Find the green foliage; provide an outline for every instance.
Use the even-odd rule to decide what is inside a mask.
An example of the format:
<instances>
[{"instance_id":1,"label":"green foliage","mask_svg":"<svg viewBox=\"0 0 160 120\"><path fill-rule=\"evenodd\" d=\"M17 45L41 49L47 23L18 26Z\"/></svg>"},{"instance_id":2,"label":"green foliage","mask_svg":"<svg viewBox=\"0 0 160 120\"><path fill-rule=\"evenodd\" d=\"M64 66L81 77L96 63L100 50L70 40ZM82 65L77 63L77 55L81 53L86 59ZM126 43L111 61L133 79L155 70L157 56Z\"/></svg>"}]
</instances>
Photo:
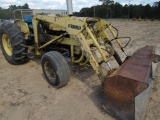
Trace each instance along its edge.
<instances>
[{"instance_id":1,"label":"green foliage","mask_svg":"<svg viewBox=\"0 0 160 120\"><path fill-rule=\"evenodd\" d=\"M10 5L8 9L14 11L12 10L21 9L29 9L29 5L26 3L24 5L20 6L21 5L17 6L15 5Z\"/></svg>"},{"instance_id":2,"label":"green foliage","mask_svg":"<svg viewBox=\"0 0 160 120\"><path fill-rule=\"evenodd\" d=\"M0 11L0 19L13 19L14 17L13 12L7 9L3 9L1 10Z\"/></svg>"},{"instance_id":3,"label":"green foliage","mask_svg":"<svg viewBox=\"0 0 160 120\"><path fill-rule=\"evenodd\" d=\"M112 0L98 0L101 2L106 5L110 5L115 2Z\"/></svg>"},{"instance_id":4,"label":"green foliage","mask_svg":"<svg viewBox=\"0 0 160 120\"><path fill-rule=\"evenodd\" d=\"M104 4L101 5L93 6L89 8L83 8L79 11L81 12L76 12L75 16L89 17L93 17L94 15L94 6L95 8L95 13L96 17L105 18L109 17L110 18L128 18L128 14L129 12L129 17L130 19L135 18L149 19L153 18L156 19L160 19L160 1L153 4L153 6L148 5L150 4L145 5L139 4L141 5L124 5L124 6L117 2L114 3L112 0L99 0ZM108 11L108 15L107 15L107 11ZM112 1L112 4L110 4L111 2Z\"/></svg>"},{"instance_id":5,"label":"green foliage","mask_svg":"<svg viewBox=\"0 0 160 120\"><path fill-rule=\"evenodd\" d=\"M0 19L13 19L14 17L13 11L17 9L29 9L29 6L26 2L24 5L20 6L13 5L9 5L9 8L7 9L2 9L4 8L0 7Z\"/></svg>"},{"instance_id":6,"label":"green foliage","mask_svg":"<svg viewBox=\"0 0 160 120\"><path fill-rule=\"evenodd\" d=\"M73 14L77 16L88 17L93 17L94 15L94 6L95 8L95 15L96 17L105 18L128 18L128 12L129 14L129 18L138 18L149 19L153 18L156 19L160 19L160 1L153 4L153 6L151 6L148 4L143 6L142 4L138 5L133 5L127 6L129 5L124 5L124 6L117 2L114 3L113 0L98 0L100 1L104 4L101 5L93 6L89 8L83 8L79 11L81 12L76 12ZM12 19L14 18L13 11L17 9L29 9L29 5L26 2L23 6L10 5L8 9L2 9L4 8L0 7L0 19Z\"/></svg>"}]
</instances>

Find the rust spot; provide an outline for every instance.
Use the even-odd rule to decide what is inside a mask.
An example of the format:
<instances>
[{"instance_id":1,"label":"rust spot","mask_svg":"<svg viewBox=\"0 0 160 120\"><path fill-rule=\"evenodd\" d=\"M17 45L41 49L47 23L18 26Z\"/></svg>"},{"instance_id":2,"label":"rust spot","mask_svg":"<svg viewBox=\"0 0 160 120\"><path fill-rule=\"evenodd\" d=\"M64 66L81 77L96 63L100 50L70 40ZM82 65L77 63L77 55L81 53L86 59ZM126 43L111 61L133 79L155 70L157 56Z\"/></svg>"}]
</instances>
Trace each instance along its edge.
<instances>
[{"instance_id":1,"label":"rust spot","mask_svg":"<svg viewBox=\"0 0 160 120\"><path fill-rule=\"evenodd\" d=\"M126 120L134 120L135 118L135 97L147 88L149 84L148 81L149 76L151 72L152 62L150 58L150 54L151 55L154 53L155 47L151 46L144 46L146 47L140 49L131 57L125 62L116 70L112 73L105 79L103 83L104 87L104 104L107 110L108 111L113 115L119 119Z\"/></svg>"}]
</instances>

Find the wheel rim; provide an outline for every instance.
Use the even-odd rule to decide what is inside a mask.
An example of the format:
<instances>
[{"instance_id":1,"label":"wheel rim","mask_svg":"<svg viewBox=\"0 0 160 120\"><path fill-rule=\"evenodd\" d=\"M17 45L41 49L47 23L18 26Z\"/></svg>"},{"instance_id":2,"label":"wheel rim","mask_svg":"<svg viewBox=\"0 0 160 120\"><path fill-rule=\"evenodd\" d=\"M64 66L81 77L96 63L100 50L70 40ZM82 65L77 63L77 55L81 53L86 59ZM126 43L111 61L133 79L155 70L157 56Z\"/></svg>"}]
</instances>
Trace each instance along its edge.
<instances>
[{"instance_id":1,"label":"wheel rim","mask_svg":"<svg viewBox=\"0 0 160 120\"><path fill-rule=\"evenodd\" d=\"M3 34L2 38L2 42L3 46L4 49L7 54L7 55L12 56L12 49L10 40L6 34Z\"/></svg>"},{"instance_id":2,"label":"wheel rim","mask_svg":"<svg viewBox=\"0 0 160 120\"><path fill-rule=\"evenodd\" d=\"M56 81L56 75L57 77L55 70L54 70L52 65L50 64L52 63L46 62L45 61L44 66L45 72L51 83L55 83Z\"/></svg>"}]
</instances>

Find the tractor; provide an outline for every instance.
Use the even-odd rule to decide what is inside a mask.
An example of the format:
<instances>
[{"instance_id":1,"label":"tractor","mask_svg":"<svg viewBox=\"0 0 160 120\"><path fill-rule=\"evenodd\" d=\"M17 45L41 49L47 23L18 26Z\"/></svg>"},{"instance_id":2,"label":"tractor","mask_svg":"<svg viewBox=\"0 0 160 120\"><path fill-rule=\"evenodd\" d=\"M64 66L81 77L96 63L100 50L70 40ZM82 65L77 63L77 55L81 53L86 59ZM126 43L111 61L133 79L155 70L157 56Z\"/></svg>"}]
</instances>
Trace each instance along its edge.
<instances>
[{"instance_id":1,"label":"tractor","mask_svg":"<svg viewBox=\"0 0 160 120\"><path fill-rule=\"evenodd\" d=\"M159 61L159 56L154 54L155 46L146 46L142 48L137 51L131 56L128 55L125 48L128 44L130 40L123 46L118 35L118 31L112 24L105 20L99 18L81 17L72 16L69 11L67 16L59 16L48 14L35 14L31 17L32 16L26 16L24 20L17 20L13 23L3 23L0 27L0 41L2 52L6 60L11 64L16 65L26 63L31 57L36 56L41 56L41 62L43 73L46 79L52 86L56 88L60 88L66 85L70 78L70 69L68 64L65 58L70 58L72 62L81 66L88 64L92 65L91 66L98 76L102 83L104 93L103 97L104 101L104 109L114 116L119 119L126 120L130 120L139 119L147 97L151 82L152 74L152 61L157 62ZM114 68L110 62L110 58L113 58L120 67ZM122 60L116 49L119 48L126 57L126 59ZM105 74L101 67L102 63L107 65L107 70ZM114 36L110 39L109 35Z\"/></svg>"}]
</instances>

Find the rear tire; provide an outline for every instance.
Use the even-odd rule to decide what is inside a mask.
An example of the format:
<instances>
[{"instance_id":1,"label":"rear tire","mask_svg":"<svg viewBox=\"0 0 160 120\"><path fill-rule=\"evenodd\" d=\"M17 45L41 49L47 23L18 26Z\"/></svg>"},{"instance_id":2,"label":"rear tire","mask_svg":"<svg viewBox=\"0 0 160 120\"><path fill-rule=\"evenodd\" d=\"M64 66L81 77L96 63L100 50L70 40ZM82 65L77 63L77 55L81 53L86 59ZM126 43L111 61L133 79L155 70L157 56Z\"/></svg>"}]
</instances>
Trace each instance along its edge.
<instances>
[{"instance_id":1,"label":"rear tire","mask_svg":"<svg viewBox=\"0 0 160 120\"><path fill-rule=\"evenodd\" d=\"M14 64L20 64L24 63L28 61L28 57L24 54L27 53L27 48L24 47L25 41L24 35L22 31L21 33L21 28L15 24L13 23L5 23L1 25L0 30L0 41L2 52L5 58L9 63Z\"/></svg>"},{"instance_id":2,"label":"rear tire","mask_svg":"<svg viewBox=\"0 0 160 120\"><path fill-rule=\"evenodd\" d=\"M63 55L58 52L54 51L51 51L43 55L41 60L42 68L44 75L46 79L53 87L60 88L64 86L68 83L70 76L70 69L66 60L63 56Z\"/></svg>"}]
</instances>

